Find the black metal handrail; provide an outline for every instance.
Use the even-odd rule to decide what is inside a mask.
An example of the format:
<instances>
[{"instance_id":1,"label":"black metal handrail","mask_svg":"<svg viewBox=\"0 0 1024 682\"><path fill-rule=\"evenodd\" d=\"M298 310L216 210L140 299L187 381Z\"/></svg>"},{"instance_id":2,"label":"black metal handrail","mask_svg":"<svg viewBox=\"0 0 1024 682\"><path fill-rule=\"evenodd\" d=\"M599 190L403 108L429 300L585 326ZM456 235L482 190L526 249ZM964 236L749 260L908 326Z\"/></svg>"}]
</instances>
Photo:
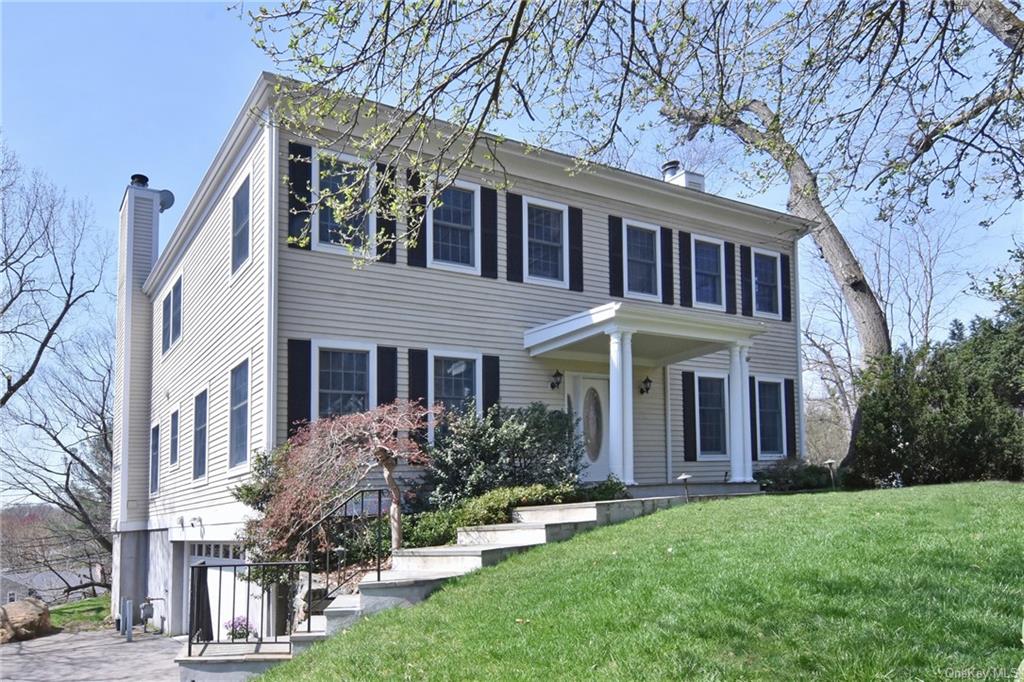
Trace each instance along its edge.
<instances>
[{"instance_id":1,"label":"black metal handrail","mask_svg":"<svg viewBox=\"0 0 1024 682\"><path fill-rule=\"evenodd\" d=\"M342 519L354 519L379 518L383 516L383 505L384 495L388 494L388 503L390 507L390 491L386 488L368 488L355 491L326 513L306 531L307 549L307 587L306 600L307 632L312 632L313 600L313 575L316 565L314 533L323 528L324 524L335 521L336 517L340 515ZM323 600L329 599L345 582L344 570L348 567L347 554L341 561L341 572L336 589L330 590L331 558L332 551L328 547L323 551L324 580L327 588ZM377 581L381 578L382 551L381 544L381 524L377 522L374 529L375 536L374 547ZM372 500L376 496L376 505L372 514L366 514L366 502L368 498ZM357 509L360 513L348 513Z\"/></svg>"}]
</instances>

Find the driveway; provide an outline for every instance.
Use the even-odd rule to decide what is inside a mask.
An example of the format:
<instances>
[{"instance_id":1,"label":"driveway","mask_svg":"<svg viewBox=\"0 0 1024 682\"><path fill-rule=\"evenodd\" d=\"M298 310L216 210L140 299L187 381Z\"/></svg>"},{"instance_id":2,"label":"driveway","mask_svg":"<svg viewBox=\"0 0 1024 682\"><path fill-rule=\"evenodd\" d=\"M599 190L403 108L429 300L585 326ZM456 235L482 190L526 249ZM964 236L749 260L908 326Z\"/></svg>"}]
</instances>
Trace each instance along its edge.
<instances>
[{"instance_id":1,"label":"driveway","mask_svg":"<svg viewBox=\"0 0 1024 682\"><path fill-rule=\"evenodd\" d=\"M28 681L93 682L124 680L155 682L178 682L179 674L174 659L181 650L182 644L168 637L137 632L130 644L112 630L74 632L60 633L23 642L14 642L0 646L0 680L16 682Z\"/></svg>"}]
</instances>

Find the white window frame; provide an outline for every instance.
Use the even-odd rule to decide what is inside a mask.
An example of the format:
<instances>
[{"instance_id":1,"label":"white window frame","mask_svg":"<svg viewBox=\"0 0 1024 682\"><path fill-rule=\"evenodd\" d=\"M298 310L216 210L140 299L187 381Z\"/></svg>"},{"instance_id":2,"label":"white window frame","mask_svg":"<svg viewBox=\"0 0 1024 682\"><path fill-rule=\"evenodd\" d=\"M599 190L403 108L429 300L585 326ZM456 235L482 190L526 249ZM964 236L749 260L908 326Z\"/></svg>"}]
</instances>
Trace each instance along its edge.
<instances>
[{"instance_id":1,"label":"white window frame","mask_svg":"<svg viewBox=\"0 0 1024 682\"><path fill-rule=\"evenodd\" d=\"M250 353L230 365L227 374L227 418L228 416L226 459L229 475L234 476L241 475L249 472L252 454L253 411L252 406L253 401L254 367ZM246 444L245 451L246 457L244 461L231 466L231 414L232 410L231 387L231 375L233 371L246 361L248 365L247 390L247 399L246 403L247 415ZM208 393L208 402L207 409L208 415L207 426L209 430L209 414L210 410ZM209 448L207 454L207 474L209 471Z\"/></svg>"},{"instance_id":2,"label":"white window frame","mask_svg":"<svg viewBox=\"0 0 1024 682\"><path fill-rule=\"evenodd\" d=\"M160 297L159 313L161 321L160 329L159 342L161 349L161 357L167 357L177 347L184 335L185 320L184 316L183 303L185 298L184 294L183 273L179 270L172 279L164 295ZM180 327L178 338L173 337L173 323L174 311L173 294L174 286L180 282L181 284L181 303L178 310L179 315ZM171 311L168 321L170 328L170 335L169 344L167 350L163 350L163 304L165 300L170 300Z\"/></svg>"},{"instance_id":3,"label":"white window frame","mask_svg":"<svg viewBox=\"0 0 1024 682\"><path fill-rule=\"evenodd\" d=\"M522 246L522 273L524 282L567 289L569 288L569 224L568 205L561 203L523 195L522 202L522 224L521 228ZM530 204L562 211L562 249L563 271L561 280L529 275L529 235L528 210Z\"/></svg>"},{"instance_id":4,"label":"white window frame","mask_svg":"<svg viewBox=\"0 0 1024 682\"><path fill-rule=\"evenodd\" d=\"M731 452L730 431L730 384L728 372L716 370L696 370L694 374L695 429L697 454L697 461L729 461ZM725 440L725 452L704 454L701 447L700 426L700 404L699 381L701 377L708 378L722 379L724 383L724 390Z\"/></svg>"},{"instance_id":5,"label":"white window frame","mask_svg":"<svg viewBox=\"0 0 1024 682\"><path fill-rule=\"evenodd\" d=\"M788 448L787 421L788 416L787 411L785 389L785 377L774 375L755 375L755 406L757 423L758 460L771 460L784 459ZM779 385L782 443L782 451L777 453L768 453L764 451L761 441L761 427L760 396L759 385L761 383L773 383Z\"/></svg>"},{"instance_id":6,"label":"white window frame","mask_svg":"<svg viewBox=\"0 0 1024 682\"><path fill-rule=\"evenodd\" d=\"M776 251L755 247L751 247L751 262L750 293L752 304L753 316L777 320L782 320L782 284L781 261L781 253ZM776 263L776 274L777 308L778 312L774 313L759 310L757 306L756 287L757 282L755 265L756 255L760 255L770 257L774 259Z\"/></svg>"},{"instance_id":7,"label":"white window frame","mask_svg":"<svg viewBox=\"0 0 1024 682\"><path fill-rule=\"evenodd\" d=\"M625 297L658 302L662 301L662 261L660 227L656 225L624 218L622 222L622 233L623 255L622 263L624 291ZM650 231L654 233L655 249L655 278L656 292L653 294L645 292L636 292L629 289L629 256L628 231L629 227Z\"/></svg>"},{"instance_id":8,"label":"white window frame","mask_svg":"<svg viewBox=\"0 0 1024 682\"><path fill-rule=\"evenodd\" d=\"M427 267L432 268L471 274L479 276L481 272L481 185L472 182L456 179L451 183L451 187L472 191L474 196L474 208L473 212L474 228L473 266L434 259L433 252L433 225L434 219L433 192L428 198L426 216L426 231Z\"/></svg>"},{"instance_id":9,"label":"white window frame","mask_svg":"<svg viewBox=\"0 0 1024 682\"><path fill-rule=\"evenodd\" d=\"M8 591L7 594L7 602L5 603L12 603L16 601L17 601L17 595L15 591Z\"/></svg>"},{"instance_id":10,"label":"white window frame","mask_svg":"<svg viewBox=\"0 0 1024 682\"><path fill-rule=\"evenodd\" d=\"M311 378L310 382L311 390L311 421L319 420L319 350L368 352L368 409L372 409L377 406L377 344L368 342L344 339L314 338L311 342Z\"/></svg>"},{"instance_id":11,"label":"white window frame","mask_svg":"<svg viewBox=\"0 0 1024 682\"><path fill-rule=\"evenodd\" d=\"M482 395L483 371L482 364L483 352L462 349L442 348L428 348L428 377L427 404L432 407L435 403L435 374L434 369L436 357L469 360L475 361L475 393L474 400L476 411L479 417L483 415ZM434 414L429 414L428 419L428 442L434 444Z\"/></svg>"},{"instance_id":12,"label":"white window frame","mask_svg":"<svg viewBox=\"0 0 1024 682\"><path fill-rule=\"evenodd\" d=\"M156 498L159 494L161 490L161 466L163 442L163 430L159 420L150 423L148 438L147 466L148 472L147 480L150 499ZM156 484L155 489L153 483L153 464L152 460L153 452L153 428L157 429L158 437L156 459Z\"/></svg>"},{"instance_id":13,"label":"white window frame","mask_svg":"<svg viewBox=\"0 0 1024 682\"><path fill-rule=\"evenodd\" d=\"M694 307L718 311L726 311L726 279L727 281L725 250L725 240L698 234L691 234L690 265L691 289ZM697 241L718 245L720 257L720 304L709 303L699 301L696 284L696 245Z\"/></svg>"},{"instance_id":14,"label":"white window frame","mask_svg":"<svg viewBox=\"0 0 1024 682\"><path fill-rule=\"evenodd\" d=\"M190 470L188 474L190 481L195 485L204 485L208 481L210 469L210 440L209 436L210 430L211 403L209 385L204 384L192 394L191 400L192 414L190 435L191 443ZM195 448L196 444L195 435L196 420L195 415L195 399L204 392L206 393L206 425L204 431L205 460L204 473L199 477L194 477L195 457ZM179 444L179 461L180 459L180 442ZM229 377L229 390L230 388L230 375Z\"/></svg>"},{"instance_id":15,"label":"white window frame","mask_svg":"<svg viewBox=\"0 0 1024 682\"><path fill-rule=\"evenodd\" d=\"M376 211L368 211L367 216L368 241L363 249L350 249L343 245L320 242L319 208L318 204L320 193L320 155L327 155L342 163L359 166L368 167L367 188L368 196L373 197L376 190L376 170L374 164L368 164L366 160L347 154L321 148L314 148L311 161L312 168L311 197L316 207L311 216L311 250L329 252L359 258L363 256L362 252L369 256L376 254L377 230Z\"/></svg>"},{"instance_id":16,"label":"white window frame","mask_svg":"<svg viewBox=\"0 0 1024 682\"><path fill-rule=\"evenodd\" d=\"M228 201L230 205L229 214L229 235L228 266L230 274L229 280L232 284L247 270L249 265L253 260L253 229L254 207L252 174L247 171L236 179L228 193ZM234 197L245 180L249 180L249 245L247 258L232 272L234 243Z\"/></svg>"},{"instance_id":17,"label":"white window frame","mask_svg":"<svg viewBox=\"0 0 1024 682\"><path fill-rule=\"evenodd\" d=\"M171 409L168 415L168 457L169 467L173 470L177 470L182 458L182 441L181 437L182 431L182 414L180 408L180 402L171 406ZM173 419L172 418L175 413L178 415L177 444L177 459L172 463L170 457L171 453L171 438L173 426Z\"/></svg>"}]
</instances>

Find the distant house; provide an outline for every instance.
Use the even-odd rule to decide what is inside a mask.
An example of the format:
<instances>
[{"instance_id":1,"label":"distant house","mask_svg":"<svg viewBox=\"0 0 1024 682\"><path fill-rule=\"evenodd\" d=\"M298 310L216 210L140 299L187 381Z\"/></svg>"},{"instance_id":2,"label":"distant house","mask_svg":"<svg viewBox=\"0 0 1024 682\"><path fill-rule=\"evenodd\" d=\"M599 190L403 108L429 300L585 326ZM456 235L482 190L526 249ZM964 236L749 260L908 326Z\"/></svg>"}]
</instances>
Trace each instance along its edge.
<instances>
[{"instance_id":1,"label":"distant house","mask_svg":"<svg viewBox=\"0 0 1024 682\"><path fill-rule=\"evenodd\" d=\"M231 565L242 560L237 535L247 510L230 492L248 477L252 452L281 444L296 422L381 405L399 397L455 405L472 399L481 411L494 403L521 405L536 401L580 415L586 450L585 478L601 481L612 474L631 486L635 495L665 493L686 473L693 483L724 483L750 491L755 469L778 459L801 456L802 434L796 244L811 225L793 216L704 192L702 178L666 163L663 179L598 165L571 174L572 158L505 140L495 144L507 177L467 169L420 224L368 214L362 222L365 243L415 227L420 231L415 245L379 249L379 260L357 271L329 210L304 216L321 183L334 187L352 177L346 165L364 163L339 148L318 148L271 125L275 80L261 76L162 252L158 252L160 213L169 197L137 174L125 190L120 211L113 495L113 601L151 599L171 634L185 631L190 565L200 561ZM410 182L405 170L374 166L376 182ZM310 240L298 238L308 224Z\"/></svg>"},{"instance_id":2,"label":"distant house","mask_svg":"<svg viewBox=\"0 0 1024 682\"><path fill-rule=\"evenodd\" d=\"M93 596L93 588L65 593L66 586L75 586L102 579L97 568L82 567L77 569L69 569L56 572L49 570L22 572L0 572L0 596L5 604L29 597L36 597L49 604L56 604L74 601ZM95 594L99 595L107 592L107 588L95 587Z\"/></svg>"}]
</instances>

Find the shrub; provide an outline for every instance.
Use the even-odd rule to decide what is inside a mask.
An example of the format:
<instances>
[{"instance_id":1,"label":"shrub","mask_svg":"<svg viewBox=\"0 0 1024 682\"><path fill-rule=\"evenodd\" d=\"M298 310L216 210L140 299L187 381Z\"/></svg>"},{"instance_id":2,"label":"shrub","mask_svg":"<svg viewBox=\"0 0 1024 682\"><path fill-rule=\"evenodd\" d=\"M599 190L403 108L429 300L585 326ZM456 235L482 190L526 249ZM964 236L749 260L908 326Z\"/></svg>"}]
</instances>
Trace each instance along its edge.
<instances>
[{"instance_id":1,"label":"shrub","mask_svg":"<svg viewBox=\"0 0 1024 682\"><path fill-rule=\"evenodd\" d=\"M754 477L760 484L763 490L771 492L787 492L829 489L833 486L828 467L820 465L810 464L797 460L783 460L767 468L755 472Z\"/></svg>"},{"instance_id":2,"label":"shrub","mask_svg":"<svg viewBox=\"0 0 1024 682\"><path fill-rule=\"evenodd\" d=\"M449 509L462 501L498 488L541 484L553 487L576 484L582 467L583 443L576 431L573 418L560 410L550 410L540 402L521 408L511 408L495 405L481 418L472 407L461 414L449 414L433 448L427 472L427 481L433 488L430 500L436 506Z\"/></svg>"}]
</instances>

